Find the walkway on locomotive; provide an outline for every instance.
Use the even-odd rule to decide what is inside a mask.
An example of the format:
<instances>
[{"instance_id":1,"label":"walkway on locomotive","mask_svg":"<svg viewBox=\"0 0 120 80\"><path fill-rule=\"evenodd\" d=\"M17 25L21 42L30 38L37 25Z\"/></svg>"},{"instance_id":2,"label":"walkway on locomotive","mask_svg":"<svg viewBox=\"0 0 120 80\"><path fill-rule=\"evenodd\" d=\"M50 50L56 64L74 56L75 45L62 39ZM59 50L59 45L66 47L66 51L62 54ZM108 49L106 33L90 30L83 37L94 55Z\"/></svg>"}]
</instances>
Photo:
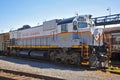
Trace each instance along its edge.
<instances>
[{"instance_id":1,"label":"walkway on locomotive","mask_svg":"<svg viewBox=\"0 0 120 80\"><path fill-rule=\"evenodd\" d=\"M90 16L86 15L84 16L78 16L61 20L57 20L57 19L44 22L43 21L43 25L42 25L35 27L27 29L22 30L18 30L12 31L10 32L11 46L8 47L21 48L50 48L67 47L73 47L81 45L81 43L87 43L84 45L91 45L89 44L93 45L93 42L95 42L92 36L92 31L94 32L93 28L93 24L90 18Z\"/></svg>"}]
</instances>

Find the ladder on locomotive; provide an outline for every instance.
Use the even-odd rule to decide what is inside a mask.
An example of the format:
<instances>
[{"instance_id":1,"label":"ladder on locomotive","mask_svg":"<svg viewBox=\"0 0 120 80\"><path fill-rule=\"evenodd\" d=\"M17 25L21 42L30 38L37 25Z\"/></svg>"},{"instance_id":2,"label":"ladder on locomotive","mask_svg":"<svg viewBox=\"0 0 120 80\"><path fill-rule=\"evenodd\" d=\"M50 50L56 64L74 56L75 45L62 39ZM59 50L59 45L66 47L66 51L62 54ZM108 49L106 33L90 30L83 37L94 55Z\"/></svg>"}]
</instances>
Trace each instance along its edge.
<instances>
[{"instance_id":1,"label":"ladder on locomotive","mask_svg":"<svg viewBox=\"0 0 120 80\"><path fill-rule=\"evenodd\" d=\"M88 61L89 57L88 56L89 52L88 54L88 46L85 46L83 38L85 37L82 35L82 41L81 48L81 52L82 62L84 62ZM81 32L81 34L82 34L82 33Z\"/></svg>"}]
</instances>

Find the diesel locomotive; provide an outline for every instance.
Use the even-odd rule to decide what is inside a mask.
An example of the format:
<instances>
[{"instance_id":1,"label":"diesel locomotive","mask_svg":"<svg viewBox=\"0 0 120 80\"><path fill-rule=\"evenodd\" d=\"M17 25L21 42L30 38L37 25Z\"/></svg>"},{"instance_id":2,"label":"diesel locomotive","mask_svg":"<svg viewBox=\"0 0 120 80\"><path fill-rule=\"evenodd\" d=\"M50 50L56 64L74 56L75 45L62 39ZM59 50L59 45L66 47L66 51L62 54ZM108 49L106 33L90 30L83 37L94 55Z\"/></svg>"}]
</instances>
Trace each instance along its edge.
<instances>
[{"instance_id":1,"label":"diesel locomotive","mask_svg":"<svg viewBox=\"0 0 120 80\"><path fill-rule=\"evenodd\" d=\"M30 57L37 57L47 59L58 63L71 64L80 65L83 63L88 63L89 66L92 67L98 68L105 67L109 66L109 56L110 58L109 46L104 42L103 37L103 29L99 28L96 28L94 23L91 18L91 15L77 15L77 16L69 18L63 19L56 19L43 22L43 24L38 26L33 27L21 28L17 30L10 31L9 34L9 45L5 46L7 47L7 54L12 55L20 56L21 55L26 55Z\"/></svg>"}]
</instances>

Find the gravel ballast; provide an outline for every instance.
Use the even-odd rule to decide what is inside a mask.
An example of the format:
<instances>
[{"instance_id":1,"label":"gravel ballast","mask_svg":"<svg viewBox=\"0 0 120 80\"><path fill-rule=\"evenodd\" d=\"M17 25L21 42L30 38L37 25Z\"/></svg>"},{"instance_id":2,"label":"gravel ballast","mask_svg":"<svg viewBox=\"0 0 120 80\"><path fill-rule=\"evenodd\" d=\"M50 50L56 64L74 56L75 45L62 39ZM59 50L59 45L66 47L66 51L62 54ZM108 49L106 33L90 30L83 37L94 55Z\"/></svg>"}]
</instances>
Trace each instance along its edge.
<instances>
[{"instance_id":1,"label":"gravel ballast","mask_svg":"<svg viewBox=\"0 0 120 80\"><path fill-rule=\"evenodd\" d=\"M116 74L114 74L107 72L98 71L94 70L93 72L93 70L89 70L85 69L72 67L64 66L60 66L55 64L43 62L42 61L40 62L26 60L18 59L7 57L0 56L0 69L5 69L24 72L40 75L43 75L53 77L64 79L71 80L120 80L120 75Z\"/></svg>"}]
</instances>

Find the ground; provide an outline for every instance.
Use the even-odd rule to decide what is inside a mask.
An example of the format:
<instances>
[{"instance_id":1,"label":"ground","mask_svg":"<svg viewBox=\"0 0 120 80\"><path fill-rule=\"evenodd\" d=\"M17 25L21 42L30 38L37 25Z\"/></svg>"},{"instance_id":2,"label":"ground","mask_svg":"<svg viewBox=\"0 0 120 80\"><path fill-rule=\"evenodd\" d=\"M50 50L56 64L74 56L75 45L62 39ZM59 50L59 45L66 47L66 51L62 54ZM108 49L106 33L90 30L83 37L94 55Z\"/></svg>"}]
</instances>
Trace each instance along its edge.
<instances>
[{"instance_id":1,"label":"ground","mask_svg":"<svg viewBox=\"0 0 120 80\"><path fill-rule=\"evenodd\" d=\"M47 62L41 61L33 61L18 59L7 57L0 57L0 69L3 69L17 71L24 72L38 75L42 75L50 77L54 77L59 79L74 80L120 80L120 76L119 74L115 74L107 72L103 72L99 70L89 70L82 67L76 67L66 66L62 66ZM20 79L23 79L24 76L20 76ZM4 74L6 73L1 73ZM28 76L27 78L29 78ZM12 74L11 75L12 77Z\"/></svg>"}]
</instances>

